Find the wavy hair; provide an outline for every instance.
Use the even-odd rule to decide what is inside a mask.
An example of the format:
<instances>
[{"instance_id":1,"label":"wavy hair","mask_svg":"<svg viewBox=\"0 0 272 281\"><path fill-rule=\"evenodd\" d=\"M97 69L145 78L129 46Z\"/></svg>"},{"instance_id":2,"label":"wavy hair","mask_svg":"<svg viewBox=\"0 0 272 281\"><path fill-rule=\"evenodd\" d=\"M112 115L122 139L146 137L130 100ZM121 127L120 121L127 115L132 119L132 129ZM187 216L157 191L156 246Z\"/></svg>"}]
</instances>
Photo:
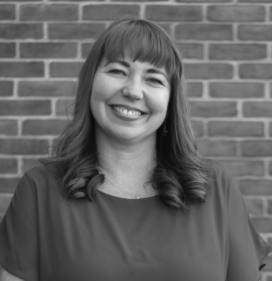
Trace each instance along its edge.
<instances>
[{"instance_id":1,"label":"wavy hair","mask_svg":"<svg viewBox=\"0 0 272 281\"><path fill-rule=\"evenodd\" d=\"M164 204L175 209L184 209L190 204L205 201L207 190L207 181L202 160L197 151L194 135L191 127L182 62L179 52L166 32L159 26L149 21L141 19L121 19L112 23L109 28L105 30L95 43L82 68L79 78L76 98L73 119L59 138L54 155L41 161L57 176L61 184L63 195L68 199L76 199L87 198L94 201L97 188L104 182L105 176L99 173L97 150L95 140L94 120L90 107L90 99L94 77L99 64L104 57L108 60L119 58L128 57L135 61L147 62L157 67L164 67L170 79L171 91L166 120L157 131L156 143L157 165L154 170L151 181L153 188L157 189L160 197ZM163 128L167 128L167 136Z\"/></svg>"}]
</instances>

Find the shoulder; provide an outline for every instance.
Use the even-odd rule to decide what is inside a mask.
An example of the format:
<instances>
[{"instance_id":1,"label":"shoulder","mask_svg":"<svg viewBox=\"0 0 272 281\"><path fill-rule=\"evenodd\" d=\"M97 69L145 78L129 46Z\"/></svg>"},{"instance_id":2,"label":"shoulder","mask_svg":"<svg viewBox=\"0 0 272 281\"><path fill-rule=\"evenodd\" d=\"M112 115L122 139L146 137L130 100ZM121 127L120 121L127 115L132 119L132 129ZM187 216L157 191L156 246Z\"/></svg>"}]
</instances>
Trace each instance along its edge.
<instances>
[{"instance_id":1,"label":"shoulder","mask_svg":"<svg viewBox=\"0 0 272 281\"><path fill-rule=\"evenodd\" d=\"M228 169L221 163L217 161L209 159L205 159L204 162L204 170L207 176L208 180L209 183L220 182L224 182L225 184L226 187L227 185L227 184L232 182L235 181L234 177L229 169Z\"/></svg>"},{"instance_id":2,"label":"shoulder","mask_svg":"<svg viewBox=\"0 0 272 281\"><path fill-rule=\"evenodd\" d=\"M24 192L28 192L26 191L29 190L29 192L41 193L48 192L48 190L58 186L58 183L54 176L49 171L44 164L40 164L25 172L18 185L16 190L24 189Z\"/></svg>"},{"instance_id":3,"label":"shoulder","mask_svg":"<svg viewBox=\"0 0 272 281\"><path fill-rule=\"evenodd\" d=\"M33 181L46 180L52 177L51 173L49 171L44 164L40 164L28 170L24 175L24 176Z\"/></svg>"},{"instance_id":4,"label":"shoulder","mask_svg":"<svg viewBox=\"0 0 272 281\"><path fill-rule=\"evenodd\" d=\"M222 164L221 163L214 160L209 159L205 159L204 162L204 167L207 177L208 185L207 183L208 195L212 194L218 198L219 196L222 200L226 201L229 196L229 193L232 192L239 194L240 194L236 180L229 169L228 169Z\"/></svg>"}]
</instances>

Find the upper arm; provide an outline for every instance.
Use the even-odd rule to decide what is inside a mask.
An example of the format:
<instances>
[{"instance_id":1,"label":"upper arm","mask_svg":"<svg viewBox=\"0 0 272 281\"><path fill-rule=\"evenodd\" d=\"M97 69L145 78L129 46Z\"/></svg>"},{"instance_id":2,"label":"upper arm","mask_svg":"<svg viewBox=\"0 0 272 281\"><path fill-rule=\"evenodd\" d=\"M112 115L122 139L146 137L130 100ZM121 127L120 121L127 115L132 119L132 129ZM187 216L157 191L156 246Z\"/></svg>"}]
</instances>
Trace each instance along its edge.
<instances>
[{"instance_id":1,"label":"upper arm","mask_svg":"<svg viewBox=\"0 0 272 281\"><path fill-rule=\"evenodd\" d=\"M263 262L265 258L271 250L271 246L265 242L256 230L249 216L242 196L236 184L236 182L231 175L229 179L228 200L228 214L229 254L227 280L235 281L238 280L250 280L255 277L254 281L260 279L260 269L264 266Z\"/></svg>"},{"instance_id":2,"label":"upper arm","mask_svg":"<svg viewBox=\"0 0 272 281\"><path fill-rule=\"evenodd\" d=\"M28 281L36 281L39 277L39 254L38 223L37 194L36 185L33 179L26 174L20 181L6 213L0 225L0 263L7 271Z\"/></svg>"},{"instance_id":3,"label":"upper arm","mask_svg":"<svg viewBox=\"0 0 272 281\"><path fill-rule=\"evenodd\" d=\"M13 275L8 272L2 267L0 265L0 281L24 281L24 280Z\"/></svg>"}]
</instances>

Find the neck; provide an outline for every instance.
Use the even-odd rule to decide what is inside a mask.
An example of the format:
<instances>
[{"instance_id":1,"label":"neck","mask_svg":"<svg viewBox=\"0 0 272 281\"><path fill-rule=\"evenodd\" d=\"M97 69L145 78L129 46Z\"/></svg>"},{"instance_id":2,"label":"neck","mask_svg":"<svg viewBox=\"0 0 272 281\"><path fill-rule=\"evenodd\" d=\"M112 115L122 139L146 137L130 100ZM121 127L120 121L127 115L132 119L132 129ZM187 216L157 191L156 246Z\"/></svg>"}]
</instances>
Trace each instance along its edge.
<instances>
[{"instance_id":1,"label":"neck","mask_svg":"<svg viewBox=\"0 0 272 281\"><path fill-rule=\"evenodd\" d=\"M114 140L109 140L105 138L96 139L98 154L99 166L111 176L111 178L117 181L128 181L128 179L133 180L143 178L143 182L150 179L150 173L152 173L156 165L156 150L155 141L150 141L142 142L139 144L135 143L133 144L123 144L119 142L114 142Z\"/></svg>"}]
</instances>

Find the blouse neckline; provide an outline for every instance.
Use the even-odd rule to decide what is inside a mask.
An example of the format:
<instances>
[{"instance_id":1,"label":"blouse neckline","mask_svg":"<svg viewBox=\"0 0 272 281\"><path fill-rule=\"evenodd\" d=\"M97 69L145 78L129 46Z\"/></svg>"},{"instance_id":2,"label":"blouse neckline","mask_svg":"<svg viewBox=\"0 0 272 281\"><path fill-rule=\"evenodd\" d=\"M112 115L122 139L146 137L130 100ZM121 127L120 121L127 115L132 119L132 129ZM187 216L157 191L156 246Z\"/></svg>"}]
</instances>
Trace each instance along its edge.
<instances>
[{"instance_id":1,"label":"blouse neckline","mask_svg":"<svg viewBox=\"0 0 272 281\"><path fill-rule=\"evenodd\" d=\"M98 193L102 195L103 196L108 197L114 199L120 200L135 201L141 201L150 200L154 198L158 198L159 196L159 194L158 194L151 196L139 198L138 199L136 198L129 198L121 197L113 195L110 194L102 191L98 189L97 188Z\"/></svg>"}]
</instances>

